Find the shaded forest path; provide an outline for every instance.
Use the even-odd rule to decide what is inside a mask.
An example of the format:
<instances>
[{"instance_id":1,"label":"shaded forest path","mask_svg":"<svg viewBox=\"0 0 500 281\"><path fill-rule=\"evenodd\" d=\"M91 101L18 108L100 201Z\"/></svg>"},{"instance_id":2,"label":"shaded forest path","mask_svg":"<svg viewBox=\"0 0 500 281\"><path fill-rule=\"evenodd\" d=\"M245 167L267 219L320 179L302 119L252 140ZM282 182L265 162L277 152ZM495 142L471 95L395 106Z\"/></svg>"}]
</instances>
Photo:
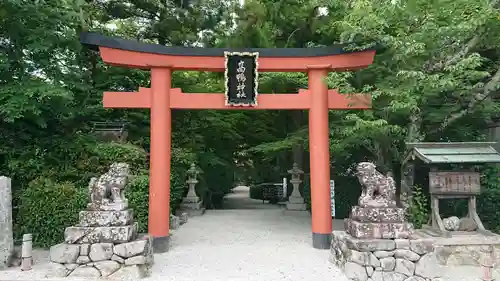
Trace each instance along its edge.
<instances>
[{"instance_id":1,"label":"shaded forest path","mask_svg":"<svg viewBox=\"0 0 500 281\"><path fill-rule=\"evenodd\" d=\"M225 210L244 209L280 209L280 205L271 204L267 203L267 200L264 204L262 200L253 199L249 197L249 187L245 186L236 186L233 190L233 192L228 194L224 199L224 204L223 206Z\"/></svg>"}]
</instances>

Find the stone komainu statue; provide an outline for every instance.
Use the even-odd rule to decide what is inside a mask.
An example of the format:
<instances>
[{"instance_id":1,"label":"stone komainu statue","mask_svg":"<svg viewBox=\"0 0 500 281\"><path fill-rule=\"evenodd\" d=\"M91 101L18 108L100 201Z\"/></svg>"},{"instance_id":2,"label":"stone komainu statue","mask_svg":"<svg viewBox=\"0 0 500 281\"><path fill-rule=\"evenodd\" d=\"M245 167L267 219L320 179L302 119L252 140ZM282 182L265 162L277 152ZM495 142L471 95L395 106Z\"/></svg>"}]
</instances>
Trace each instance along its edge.
<instances>
[{"instance_id":1,"label":"stone komainu statue","mask_svg":"<svg viewBox=\"0 0 500 281\"><path fill-rule=\"evenodd\" d=\"M124 210L129 206L124 194L129 174L129 165L126 163L113 163L108 171L98 178L94 177L89 181L89 196L90 202L87 206L89 210L97 210L95 211L104 210Z\"/></svg>"},{"instance_id":2,"label":"stone komainu statue","mask_svg":"<svg viewBox=\"0 0 500 281\"><path fill-rule=\"evenodd\" d=\"M385 176L377 170L375 164L368 162L362 162L357 165L357 177L362 187L362 193L359 199L358 204L363 207L395 207L396 205L395 197L396 191L396 187L394 179L389 176Z\"/></svg>"}]
</instances>

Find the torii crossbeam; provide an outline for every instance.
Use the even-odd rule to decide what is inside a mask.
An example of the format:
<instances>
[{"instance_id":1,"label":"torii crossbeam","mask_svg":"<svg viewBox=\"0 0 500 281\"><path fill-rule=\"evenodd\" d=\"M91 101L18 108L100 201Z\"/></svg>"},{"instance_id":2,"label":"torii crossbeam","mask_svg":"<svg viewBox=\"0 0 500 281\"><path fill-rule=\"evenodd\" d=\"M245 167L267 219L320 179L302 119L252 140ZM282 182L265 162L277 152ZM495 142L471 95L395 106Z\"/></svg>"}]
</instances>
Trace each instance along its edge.
<instances>
[{"instance_id":1,"label":"torii crossbeam","mask_svg":"<svg viewBox=\"0 0 500 281\"><path fill-rule=\"evenodd\" d=\"M171 109L211 109L234 110L241 110L242 107L225 106L225 98L223 93L184 93L178 88L171 88L169 96ZM248 107L242 109L268 110L277 109L300 110L307 110L311 108L310 91L306 89L301 89L298 94L260 94L258 97L258 106L254 107ZM103 102L104 108L151 108L152 94L151 89L140 87L138 92L104 92ZM346 95L340 94L335 90L328 90L328 109L369 109L371 106L371 96L363 94Z\"/></svg>"},{"instance_id":2,"label":"torii crossbeam","mask_svg":"<svg viewBox=\"0 0 500 281\"><path fill-rule=\"evenodd\" d=\"M362 94L340 94L335 90L329 90L324 80L330 71L344 71L365 68L373 62L375 50L352 52L345 51L342 45L323 48L230 49L169 47L105 36L94 33L81 33L81 43L98 49L104 62L112 65L151 70L151 88L139 88L139 92L105 92L103 100L104 108L149 108L151 112L150 173L148 231L154 237L153 244L156 253L168 251L170 207L171 109L189 109L193 110L208 109L237 110L260 109L309 110L309 135L312 221L312 244L314 248L329 249L332 230L332 224L330 194L330 168L328 110L367 109L371 108L371 96ZM181 89L171 88L171 75L174 70L225 71L228 80L228 54L237 54L242 62L254 63L254 77L257 81L258 72L308 72L308 89L301 89L298 93L282 94L259 94L255 92L248 92L252 97L254 103L243 106L228 105L228 98L243 100L230 95L234 90L230 82L226 82L226 93L183 93ZM254 55L253 61L248 59L247 55ZM243 73L245 68L239 68Z\"/></svg>"}]
</instances>

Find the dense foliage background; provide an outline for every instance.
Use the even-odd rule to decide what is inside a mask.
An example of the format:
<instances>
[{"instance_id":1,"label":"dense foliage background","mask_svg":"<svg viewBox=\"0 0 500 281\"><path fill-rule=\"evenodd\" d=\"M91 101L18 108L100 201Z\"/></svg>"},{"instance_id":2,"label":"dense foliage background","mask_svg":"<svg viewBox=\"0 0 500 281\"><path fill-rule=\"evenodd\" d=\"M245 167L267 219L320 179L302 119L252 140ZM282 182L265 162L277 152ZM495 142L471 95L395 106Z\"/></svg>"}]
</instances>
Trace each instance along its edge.
<instances>
[{"instance_id":1,"label":"dense foliage background","mask_svg":"<svg viewBox=\"0 0 500 281\"><path fill-rule=\"evenodd\" d=\"M104 91L132 91L149 84L149 72L107 66L101 62L98 54L79 45L79 33L85 30L167 45L217 47L312 47L352 41L377 45L378 52L373 65L362 71L329 74L328 84L345 92L372 92L374 100L372 111L330 111L332 177L336 180L338 217L346 216L361 190L350 171L355 162L372 159L383 171L391 171L398 177L405 141L477 141L485 139L487 127L499 117L500 41L498 0L313 0L247 0L242 7L238 1L202 0L36 0L5 0L0 3L0 174L13 177L16 233L33 232L36 244L46 246L60 241L65 226L75 223L78 211L86 204L86 188L90 177L101 174L112 161L126 161L132 165L134 175L128 192L143 232L147 227L148 156L145 150L149 142L149 112L145 110L103 110L101 99ZM221 208L222 198L237 181L258 182L278 181L295 161L308 172L307 113L299 111L173 111L172 208L176 207L185 190L185 171L193 161L204 171L199 189L208 207ZM172 83L186 92L222 92L222 76L216 73L176 72ZM494 215L498 207L500 185L496 168L488 168L484 174L485 192L480 202L481 215L489 227L500 229L500 220ZM307 77L301 73L271 73L261 75L260 92L291 92L307 87ZM127 121L129 133L127 144L98 142L91 131L94 121ZM460 204L451 204L447 209L462 208ZM306 180L305 194L310 191Z\"/></svg>"}]
</instances>

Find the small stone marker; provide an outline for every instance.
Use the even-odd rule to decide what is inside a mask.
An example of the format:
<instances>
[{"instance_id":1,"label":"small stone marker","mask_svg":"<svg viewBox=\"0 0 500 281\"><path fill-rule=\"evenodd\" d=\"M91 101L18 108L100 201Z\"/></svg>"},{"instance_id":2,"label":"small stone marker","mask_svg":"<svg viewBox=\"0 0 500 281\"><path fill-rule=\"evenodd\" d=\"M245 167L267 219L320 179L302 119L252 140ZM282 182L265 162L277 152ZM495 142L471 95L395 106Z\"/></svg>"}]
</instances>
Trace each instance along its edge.
<instances>
[{"instance_id":1,"label":"small stone marker","mask_svg":"<svg viewBox=\"0 0 500 281\"><path fill-rule=\"evenodd\" d=\"M188 219L188 213L184 212L182 213L181 213L179 217L180 217L180 223L181 225L187 223Z\"/></svg>"},{"instance_id":2,"label":"small stone marker","mask_svg":"<svg viewBox=\"0 0 500 281\"><path fill-rule=\"evenodd\" d=\"M0 176L0 243L0 269L7 268L10 262L14 249L12 226L12 200L11 179L4 176Z\"/></svg>"},{"instance_id":3,"label":"small stone marker","mask_svg":"<svg viewBox=\"0 0 500 281\"><path fill-rule=\"evenodd\" d=\"M22 249L21 260L21 270L23 271L27 271L32 269L32 265L33 261L32 256L32 234L24 234L23 237Z\"/></svg>"},{"instance_id":4,"label":"small stone marker","mask_svg":"<svg viewBox=\"0 0 500 281\"><path fill-rule=\"evenodd\" d=\"M482 246L480 250L481 254L480 260L483 273L482 280L485 281L490 281L494 280L493 277L493 272L492 272L494 265L494 256L493 258L494 253L493 246Z\"/></svg>"},{"instance_id":5,"label":"small stone marker","mask_svg":"<svg viewBox=\"0 0 500 281\"><path fill-rule=\"evenodd\" d=\"M176 230L174 229L178 229L181 223L180 222L180 218L178 216L172 215L170 217L170 225L171 229Z\"/></svg>"}]
</instances>

